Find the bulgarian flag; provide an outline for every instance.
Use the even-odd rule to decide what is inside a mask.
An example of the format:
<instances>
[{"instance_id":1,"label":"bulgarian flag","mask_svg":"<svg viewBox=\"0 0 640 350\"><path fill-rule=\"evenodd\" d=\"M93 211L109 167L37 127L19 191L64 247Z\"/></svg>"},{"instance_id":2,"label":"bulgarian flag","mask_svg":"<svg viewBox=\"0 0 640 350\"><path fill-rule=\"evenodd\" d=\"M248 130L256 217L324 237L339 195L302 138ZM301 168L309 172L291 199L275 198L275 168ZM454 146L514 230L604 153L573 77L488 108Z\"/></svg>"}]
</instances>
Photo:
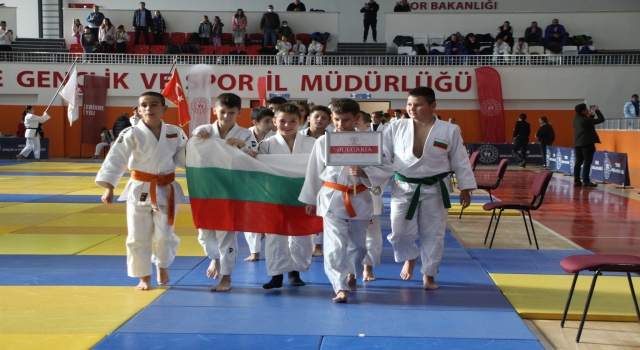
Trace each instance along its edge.
<instances>
[{"instance_id":1,"label":"bulgarian flag","mask_svg":"<svg viewBox=\"0 0 640 350\"><path fill-rule=\"evenodd\" d=\"M236 148L228 145L223 140L216 138L205 139L194 137L187 143L187 179L193 218L196 228L215 230L272 233L294 236L314 234L323 231L322 217L306 215L304 203L297 200L302 188L309 159L309 154L282 155L260 155L255 159Z\"/></svg>"}]
</instances>

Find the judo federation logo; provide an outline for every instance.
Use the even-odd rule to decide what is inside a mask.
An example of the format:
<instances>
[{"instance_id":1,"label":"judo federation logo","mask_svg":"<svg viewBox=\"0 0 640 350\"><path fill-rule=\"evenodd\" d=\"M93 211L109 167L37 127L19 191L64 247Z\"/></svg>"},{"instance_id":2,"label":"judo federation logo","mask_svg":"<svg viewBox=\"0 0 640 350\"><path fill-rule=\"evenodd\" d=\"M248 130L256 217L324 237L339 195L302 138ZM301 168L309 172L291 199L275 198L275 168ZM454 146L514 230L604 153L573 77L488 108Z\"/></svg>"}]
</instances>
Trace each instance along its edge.
<instances>
[{"instance_id":1,"label":"judo federation logo","mask_svg":"<svg viewBox=\"0 0 640 350\"><path fill-rule=\"evenodd\" d=\"M612 167L607 153L605 153L604 166L604 175L605 179L609 179L610 175L612 171Z\"/></svg>"},{"instance_id":2,"label":"judo federation logo","mask_svg":"<svg viewBox=\"0 0 640 350\"><path fill-rule=\"evenodd\" d=\"M501 112L502 108L501 104L496 100L494 99L490 99L483 101L480 107L482 114L489 116L495 116L499 114Z\"/></svg>"},{"instance_id":3,"label":"judo federation logo","mask_svg":"<svg viewBox=\"0 0 640 350\"><path fill-rule=\"evenodd\" d=\"M201 97L198 97L191 102L191 107L190 105L191 110L197 114L202 114L207 113L210 109L211 107L209 99Z\"/></svg>"},{"instance_id":4,"label":"judo federation logo","mask_svg":"<svg viewBox=\"0 0 640 350\"><path fill-rule=\"evenodd\" d=\"M575 151L573 150L571 151L570 162L570 174L573 174L574 172L574 168L576 160L575 155Z\"/></svg>"},{"instance_id":5,"label":"judo federation logo","mask_svg":"<svg viewBox=\"0 0 640 350\"><path fill-rule=\"evenodd\" d=\"M558 149L556 152L556 169L559 171L561 169L562 163L562 158L561 151Z\"/></svg>"},{"instance_id":6,"label":"judo federation logo","mask_svg":"<svg viewBox=\"0 0 640 350\"><path fill-rule=\"evenodd\" d=\"M354 136L355 137L352 137L349 139L352 144L357 144L359 140L359 138Z\"/></svg>"},{"instance_id":7,"label":"judo federation logo","mask_svg":"<svg viewBox=\"0 0 640 350\"><path fill-rule=\"evenodd\" d=\"M548 167L549 167L550 160L551 154L551 152L547 147L546 152L546 161L545 166Z\"/></svg>"},{"instance_id":8,"label":"judo federation logo","mask_svg":"<svg viewBox=\"0 0 640 350\"><path fill-rule=\"evenodd\" d=\"M487 164L491 164L493 162L497 159L499 155L499 151L498 150L495 146L489 145L483 145L479 147L477 151L479 152L480 158L479 157L480 162Z\"/></svg>"}]
</instances>

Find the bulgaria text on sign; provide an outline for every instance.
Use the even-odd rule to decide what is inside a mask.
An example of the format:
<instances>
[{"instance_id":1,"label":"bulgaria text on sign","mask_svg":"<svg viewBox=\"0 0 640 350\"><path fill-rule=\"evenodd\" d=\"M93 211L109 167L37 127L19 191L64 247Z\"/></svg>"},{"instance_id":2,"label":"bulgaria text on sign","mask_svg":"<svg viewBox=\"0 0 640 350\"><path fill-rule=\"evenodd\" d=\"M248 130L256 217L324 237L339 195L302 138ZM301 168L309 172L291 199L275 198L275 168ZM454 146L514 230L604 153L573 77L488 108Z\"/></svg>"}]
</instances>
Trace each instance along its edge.
<instances>
[{"instance_id":1,"label":"bulgaria text on sign","mask_svg":"<svg viewBox=\"0 0 640 350\"><path fill-rule=\"evenodd\" d=\"M336 166L349 166L353 165L366 166L382 166L382 132L333 132L326 134L326 145L325 152L327 165Z\"/></svg>"}]
</instances>

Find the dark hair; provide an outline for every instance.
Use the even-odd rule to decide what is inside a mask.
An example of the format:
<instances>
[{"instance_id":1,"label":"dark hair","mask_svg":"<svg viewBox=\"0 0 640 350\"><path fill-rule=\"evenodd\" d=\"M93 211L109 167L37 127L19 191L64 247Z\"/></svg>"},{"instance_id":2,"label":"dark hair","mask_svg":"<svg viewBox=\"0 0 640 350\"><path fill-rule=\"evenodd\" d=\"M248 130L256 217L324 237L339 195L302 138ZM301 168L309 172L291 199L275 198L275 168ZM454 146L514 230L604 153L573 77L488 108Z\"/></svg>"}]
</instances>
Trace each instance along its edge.
<instances>
[{"instance_id":1,"label":"dark hair","mask_svg":"<svg viewBox=\"0 0 640 350\"><path fill-rule=\"evenodd\" d=\"M584 111L588 109L586 104L584 103L582 103L575 106L575 110L578 114L582 114L583 112Z\"/></svg>"},{"instance_id":2,"label":"dark hair","mask_svg":"<svg viewBox=\"0 0 640 350\"><path fill-rule=\"evenodd\" d=\"M436 102L435 93L433 89L429 87L417 87L408 92L410 97L411 96L417 97L422 96L428 102L426 103L432 104Z\"/></svg>"},{"instance_id":3,"label":"dark hair","mask_svg":"<svg viewBox=\"0 0 640 350\"><path fill-rule=\"evenodd\" d=\"M223 105L230 108L236 108L241 109L241 99L238 95L231 93L223 93L218 96L216 100L216 105Z\"/></svg>"},{"instance_id":4,"label":"dark hair","mask_svg":"<svg viewBox=\"0 0 640 350\"><path fill-rule=\"evenodd\" d=\"M518 41L525 41L525 38L524 37L520 37L519 36Z\"/></svg>"},{"instance_id":5,"label":"dark hair","mask_svg":"<svg viewBox=\"0 0 640 350\"><path fill-rule=\"evenodd\" d=\"M300 110L297 105L296 105L292 103L286 103L280 105L275 109L274 114L276 114L275 118L277 118L277 114L279 113L294 114L298 116L298 118L301 118L301 115Z\"/></svg>"},{"instance_id":6,"label":"dark hair","mask_svg":"<svg viewBox=\"0 0 640 350\"><path fill-rule=\"evenodd\" d=\"M22 120L24 123L25 118L28 113L29 110L33 108L33 106L27 105L24 110L22 116Z\"/></svg>"},{"instance_id":7,"label":"dark hair","mask_svg":"<svg viewBox=\"0 0 640 350\"><path fill-rule=\"evenodd\" d=\"M399 113L403 112L399 109L395 109L395 111L393 112Z\"/></svg>"},{"instance_id":8,"label":"dark hair","mask_svg":"<svg viewBox=\"0 0 640 350\"><path fill-rule=\"evenodd\" d=\"M313 112L317 111L321 111L325 113L330 117L332 113L330 109L328 107L321 105L316 105L312 107L309 113L309 115L313 114Z\"/></svg>"},{"instance_id":9,"label":"dark hair","mask_svg":"<svg viewBox=\"0 0 640 350\"><path fill-rule=\"evenodd\" d=\"M548 124L548 120L546 116L541 116L540 119L541 120L545 123Z\"/></svg>"},{"instance_id":10,"label":"dark hair","mask_svg":"<svg viewBox=\"0 0 640 350\"><path fill-rule=\"evenodd\" d=\"M362 122L366 124L366 123L370 123L372 122L371 115L367 113L364 111L359 111L359 113L362 117Z\"/></svg>"},{"instance_id":11,"label":"dark hair","mask_svg":"<svg viewBox=\"0 0 640 350\"><path fill-rule=\"evenodd\" d=\"M390 114L385 112L385 113L382 114L382 117L385 118L390 118Z\"/></svg>"},{"instance_id":12,"label":"dark hair","mask_svg":"<svg viewBox=\"0 0 640 350\"><path fill-rule=\"evenodd\" d=\"M638 94L633 94L631 97L633 98L634 97L638 98Z\"/></svg>"},{"instance_id":13,"label":"dark hair","mask_svg":"<svg viewBox=\"0 0 640 350\"><path fill-rule=\"evenodd\" d=\"M131 109L133 110L137 110L138 106L135 106Z\"/></svg>"},{"instance_id":14,"label":"dark hair","mask_svg":"<svg viewBox=\"0 0 640 350\"><path fill-rule=\"evenodd\" d=\"M103 26L108 29L111 29L113 27L112 23L109 18L104 18L103 23L102 22L101 27ZM104 24L105 19L108 23L108 26Z\"/></svg>"},{"instance_id":15,"label":"dark hair","mask_svg":"<svg viewBox=\"0 0 640 350\"><path fill-rule=\"evenodd\" d=\"M353 116L357 116L360 110L360 107L358 102L352 99L346 98L342 98L332 102L331 106L332 113L339 114L345 114L349 113L353 115Z\"/></svg>"},{"instance_id":16,"label":"dark hair","mask_svg":"<svg viewBox=\"0 0 640 350\"><path fill-rule=\"evenodd\" d=\"M532 21L531 23L539 24L537 22L537 21Z\"/></svg>"},{"instance_id":17,"label":"dark hair","mask_svg":"<svg viewBox=\"0 0 640 350\"><path fill-rule=\"evenodd\" d=\"M162 107L166 105L165 97L161 94L157 92L153 91L148 91L140 95L140 97L146 96L155 97L159 99L161 103Z\"/></svg>"},{"instance_id":18,"label":"dark hair","mask_svg":"<svg viewBox=\"0 0 640 350\"><path fill-rule=\"evenodd\" d=\"M524 120L528 119L527 118L527 115L523 113L519 115L519 119Z\"/></svg>"},{"instance_id":19,"label":"dark hair","mask_svg":"<svg viewBox=\"0 0 640 350\"><path fill-rule=\"evenodd\" d=\"M244 10L240 8L235 12L237 13L233 16L237 18L246 17L244 13ZM238 11L242 11L242 16L240 16L238 15Z\"/></svg>"},{"instance_id":20,"label":"dark hair","mask_svg":"<svg viewBox=\"0 0 640 350\"><path fill-rule=\"evenodd\" d=\"M84 29L90 29L90 27L89 26L85 26Z\"/></svg>"},{"instance_id":21,"label":"dark hair","mask_svg":"<svg viewBox=\"0 0 640 350\"><path fill-rule=\"evenodd\" d=\"M101 131L109 130L107 128L103 126L101 129Z\"/></svg>"},{"instance_id":22,"label":"dark hair","mask_svg":"<svg viewBox=\"0 0 640 350\"><path fill-rule=\"evenodd\" d=\"M310 108L308 103L306 102L308 101L299 100L295 100L297 101L292 101L291 103L299 107L301 106L304 107L305 111L306 111L307 115L301 117L306 118L309 114L310 116Z\"/></svg>"},{"instance_id":23,"label":"dark hair","mask_svg":"<svg viewBox=\"0 0 640 350\"><path fill-rule=\"evenodd\" d=\"M146 3L145 2L141 2L138 4L142 4L146 5Z\"/></svg>"},{"instance_id":24,"label":"dark hair","mask_svg":"<svg viewBox=\"0 0 640 350\"><path fill-rule=\"evenodd\" d=\"M269 109L270 108L259 106L261 107L257 107L252 110L250 116L251 120L255 120L256 122L260 122L263 118L268 117L274 117L274 112Z\"/></svg>"},{"instance_id":25,"label":"dark hair","mask_svg":"<svg viewBox=\"0 0 640 350\"><path fill-rule=\"evenodd\" d=\"M269 99L268 99L267 103L270 104L278 104L278 105L287 103L287 101L286 99L282 97L276 96L277 97L273 97Z\"/></svg>"}]
</instances>

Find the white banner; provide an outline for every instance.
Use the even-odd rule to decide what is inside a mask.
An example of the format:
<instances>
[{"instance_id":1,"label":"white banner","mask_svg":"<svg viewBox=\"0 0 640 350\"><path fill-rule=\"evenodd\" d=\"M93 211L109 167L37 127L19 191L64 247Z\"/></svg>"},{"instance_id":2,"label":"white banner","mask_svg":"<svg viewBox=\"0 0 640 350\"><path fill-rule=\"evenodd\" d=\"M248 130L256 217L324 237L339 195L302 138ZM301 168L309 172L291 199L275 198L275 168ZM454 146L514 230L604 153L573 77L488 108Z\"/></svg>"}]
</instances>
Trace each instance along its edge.
<instances>
[{"instance_id":1,"label":"white banner","mask_svg":"<svg viewBox=\"0 0 640 350\"><path fill-rule=\"evenodd\" d=\"M71 126L79 117L78 107L78 100L79 90L77 80L77 70L78 69L74 68L66 84L59 94L64 101L68 103L68 118Z\"/></svg>"},{"instance_id":2,"label":"white banner","mask_svg":"<svg viewBox=\"0 0 640 350\"><path fill-rule=\"evenodd\" d=\"M200 64L192 67L189 71L187 79L188 81L188 96L190 103L189 107L190 111L191 121L189 125L190 133L198 126L212 123L211 122L211 83L210 83L212 72L211 66Z\"/></svg>"}]
</instances>

